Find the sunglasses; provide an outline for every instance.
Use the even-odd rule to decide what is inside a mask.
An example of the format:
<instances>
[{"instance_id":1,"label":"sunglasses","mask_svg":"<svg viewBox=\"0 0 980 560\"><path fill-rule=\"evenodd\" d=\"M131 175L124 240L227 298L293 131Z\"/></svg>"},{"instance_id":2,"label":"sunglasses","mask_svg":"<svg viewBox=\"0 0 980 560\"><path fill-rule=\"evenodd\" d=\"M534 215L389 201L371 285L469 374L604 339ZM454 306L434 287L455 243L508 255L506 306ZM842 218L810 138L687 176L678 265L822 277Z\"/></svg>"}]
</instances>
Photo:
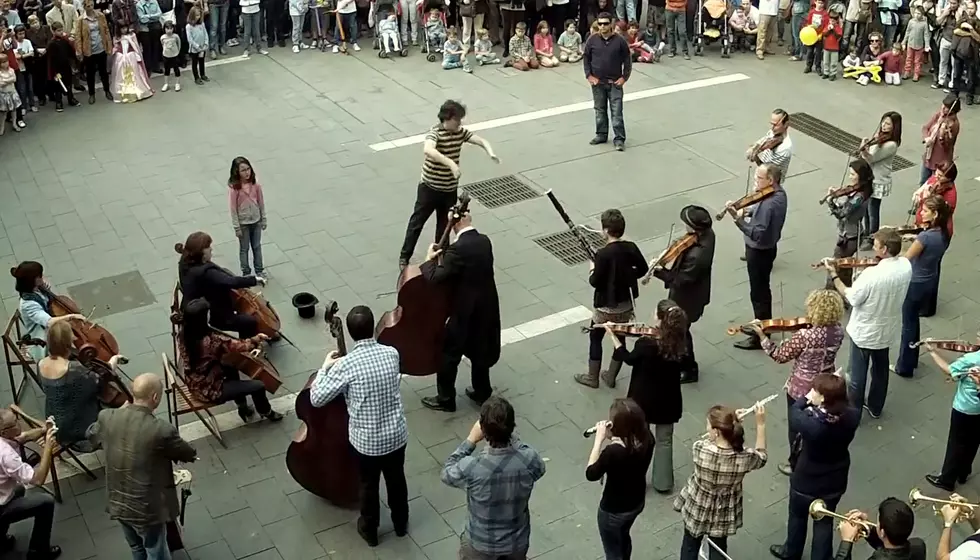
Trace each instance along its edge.
<instances>
[{"instance_id":1,"label":"sunglasses","mask_svg":"<svg viewBox=\"0 0 980 560\"><path fill-rule=\"evenodd\" d=\"M879 39L871 39L870 42L873 43L881 43L881 40Z\"/></svg>"},{"instance_id":2,"label":"sunglasses","mask_svg":"<svg viewBox=\"0 0 980 560\"><path fill-rule=\"evenodd\" d=\"M609 21L599 21L596 23L600 26L606 26L611 24L611 22Z\"/></svg>"}]
</instances>

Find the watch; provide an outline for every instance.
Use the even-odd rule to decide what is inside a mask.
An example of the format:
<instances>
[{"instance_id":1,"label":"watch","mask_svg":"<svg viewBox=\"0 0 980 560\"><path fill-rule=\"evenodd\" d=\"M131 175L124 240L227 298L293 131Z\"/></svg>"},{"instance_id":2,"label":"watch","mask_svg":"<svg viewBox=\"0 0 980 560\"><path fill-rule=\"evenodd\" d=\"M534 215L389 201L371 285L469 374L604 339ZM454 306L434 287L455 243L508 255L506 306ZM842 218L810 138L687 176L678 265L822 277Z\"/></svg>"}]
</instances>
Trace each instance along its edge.
<instances>
[{"instance_id":1,"label":"watch","mask_svg":"<svg viewBox=\"0 0 980 560\"><path fill-rule=\"evenodd\" d=\"M944 521L944 526L947 530L948 529L952 528L955 523L956 522Z\"/></svg>"}]
</instances>

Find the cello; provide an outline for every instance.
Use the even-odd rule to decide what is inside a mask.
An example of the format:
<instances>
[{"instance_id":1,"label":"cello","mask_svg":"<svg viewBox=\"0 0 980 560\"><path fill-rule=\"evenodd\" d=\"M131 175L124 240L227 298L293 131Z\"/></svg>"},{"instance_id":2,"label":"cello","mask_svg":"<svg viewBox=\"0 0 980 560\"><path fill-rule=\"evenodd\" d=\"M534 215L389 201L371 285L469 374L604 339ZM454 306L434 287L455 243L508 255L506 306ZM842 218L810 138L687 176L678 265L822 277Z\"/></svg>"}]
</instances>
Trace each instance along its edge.
<instances>
[{"instance_id":1,"label":"cello","mask_svg":"<svg viewBox=\"0 0 980 560\"><path fill-rule=\"evenodd\" d=\"M431 283L426 279L423 270L437 265L437 258L417 266L410 264L402 270L397 283L397 307L383 314L375 327L375 338L379 343L394 347L399 351L402 373L415 376L429 375L437 371L441 363L446 324L450 313L449 288ZM443 251L448 247L451 230L468 211L469 195L461 193L458 201L451 211L452 215L438 243L439 249Z\"/></svg>"},{"instance_id":2,"label":"cello","mask_svg":"<svg viewBox=\"0 0 980 560\"><path fill-rule=\"evenodd\" d=\"M227 353L221 359L222 364L232 367L243 373L251 379L261 381L265 387L266 392L274 394L282 384L281 377L277 369L264 355L260 349L256 349L250 352L242 353ZM214 331L220 336L228 337L222 331Z\"/></svg>"},{"instance_id":3,"label":"cello","mask_svg":"<svg viewBox=\"0 0 980 560\"><path fill-rule=\"evenodd\" d=\"M302 422L286 451L286 467L293 479L306 490L342 508L355 508L359 503L359 473L356 459L351 449L348 436L348 416L345 398L341 394L321 408L313 407L311 400L311 386L318 373L314 371L303 390L295 398L295 413ZM342 319L337 315L338 305L332 301L326 303L324 319L337 343L337 353L341 356L346 355L347 351Z\"/></svg>"},{"instance_id":4,"label":"cello","mask_svg":"<svg viewBox=\"0 0 980 560\"><path fill-rule=\"evenodd\" d=\"M95 349L95 358L107 363L112 357L119 354L119 345L115 338L107 329L87 319L81 320L72 318L69 322L73 333L73 342L76 349L80 350L87 345ZM53 293L46 285L38 290L49 299L52 316L56 317L82 313L77 303L69 297Z\"/></svg>"},{"instance_id":5,"label":"cello","mask_svg":"<svg viewBox=\"0 0 980 560\"><path fill-rule=\"evenodd\" d=\"M281 319L268 300L259 293L255 292L248 288L239 288L231 290L232 305L235 311L240 314L250 315L256 319L259 333L267 335L271 341L282 339L295 348L295 344L281 332Z\"/></svg>"},{"instance_id":6,"label":"cello","mask_svg":"<svg viewBox=\"0 0 980 560\"><path fill-rule=\"evenodd\" d=\"M133 401L133 396L122 380L116 373L111 364L97 358L97 350L92 344L86 344L75 352L74 358L97 376L99 388L99 400L106 408L119 408ZM120 356L119 364L129 363L125 357Z\"/></svg>"}]
</instances>

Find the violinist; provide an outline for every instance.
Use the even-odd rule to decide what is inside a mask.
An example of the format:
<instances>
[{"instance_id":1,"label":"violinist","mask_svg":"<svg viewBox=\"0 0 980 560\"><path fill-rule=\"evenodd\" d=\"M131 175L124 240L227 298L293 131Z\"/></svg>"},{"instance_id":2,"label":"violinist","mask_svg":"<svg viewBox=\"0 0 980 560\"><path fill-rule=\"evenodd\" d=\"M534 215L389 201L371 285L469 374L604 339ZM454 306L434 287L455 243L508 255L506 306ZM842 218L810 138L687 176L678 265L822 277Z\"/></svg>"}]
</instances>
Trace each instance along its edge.
<instances>
[{"instance_id":1,"label":"violinist","mask_svg":"<svg viewBox=\"0 0 980 560\"><path fill-rule=\"evenodd\" d=\"M927 224L923 216L925 200L932 196L941 196L946 202L951 212L947 223L950 241L954 233L953 215L957 204L957 189L955 183L958 173L956 163L947 163L939 166L928 180L912 195L912 207L915 214L915 225L922 227ZM921 317L931 317L935 315L938 301L938 290L935 290L930 296L920 313ZM941 272L941 259L936 269L937 285Z\"/></svg>"},{"instance_id":2,"label":"violinist","mask_svg":"<svg viewBox=\"0 0 980 560\"><path fill-rule=\"evenodd\" d=\"M634 319L634 301L639 294L637 281L648 272L648 264L635 243L622 239L626 228L626 220L619 209L608 209L602 213L600 220L606 244L595 253L595 261L590 263L589 283L594 288L592 325L607 323L625 323ZM592 388L599 388L602 351L603 330L591 329L590 336L588 371L584 374L575 374L574 379L577 383ZM610 361L609 369L601 373L601 379L610 388L615 387L616 378L623 364L614 357Z\"/></svg>"},{"instance_id":3,"label":"violinist","mask_svg":"<svg viewBox=\"0 0 980 560\"><path fill-rule=\"evenodd\" d=\"M735 225L741 230L744 236L746 265L750 288L750 296L755 320L767 320L772 318L772 296L770 282L773 264L777 254L777 246L786 217L788 202L785 190L781 186L782 172L776 164L765 163L757 167L755 174L755 190L760 191L773 188L774 193L764 199L752 208L735 211L730 201L726 206L733 217ZM748 350L762 349L761 343L757 335L753 332L747 333L747 338L733 344L737 348Z\"/></svg>"},{"instance_id":4,"label":"violinist","mask_svg":"<svg viewBox=\"0 0 980 560\"><path fill-rule=\"evenodd\" d=\"M442 365L437 373L438 396L422 398L422 404L430 409L451 412L456 411L455 386L459 363L464 355L470 359L472 387L466 389L466 396L480 405L491 396L490 369L499 359L501 346L499 301L494 276L494 257L490 238L473 228L471 215L467 212L452 226L457 238L443 253L435 243L429 246L426 261L440 260L434 266L422 268L425 279L435 284L444 284L453 288L444 344Z\"/></svg>"},{"instance_id":5,"label":"violinist","mask_svg":"<svg viewBox=\"0 0 980 560\"><path fill-rule=\"evenodd\" d=\"M830 198L827 203L828 210L838 221L838 237L833 254L834 258L844 258L853 256L857 253L861 224L866 215L870 200L873 194L873 175L871 167L868 162L863 159L856 159L849 162L848 183L845 189L852 190L849 194ZM839 272L842 281L846 286L851 284L853 270L849 268L842 268ZM833 280L828 277L827 282L827 289L833 289ZM834 192L833 187L828 190L828 195Z\"/></svg>"},{"instance_id":6,"label":"violinist","mask_svg":"<svg viewBox=\"0 0 980 560\"><path fill-rule=\"evenodd\" d=\"M806 314L811 326L798 330L786 341L780 344L774 343L757 323L749 323L762 342L763 350L777 363L793 362L792 372L784 386L787 398L787 405L791 408L797 400L803 397L811 390L814 377L821 373L833 373L836 368L836 357L844 339L844 330L841 326L840 321L844 311L843 301L837 291L827 290L815 290L809 294L805 302ZM788 461L778 465L778 470L785 475L792 475L792 457ZM790 427L788 437L791 450L799 434Z\"/></svg>"},{"instance_id":7,"label":"violinist","mask_svg":"<svg viewBox=\"0 0 980 560\"><path fill-rule=\"evenodd\" d=\"M922 141L925 147L919 184L925 183L940 165L952 163L954 156L954 150L960 129L958 114L962 105L956 93L950 93L945 97L939 110L933 114L922 128Z\"/></svg>"},{"instance_id":8,"label":"violinist","mask_svg":"<svg viewBox=\"0 0 980 560\"><path fill-rule=\"evenodd\" d=\"M858 155L870 164L873 176L873 193L869 201L864 222L864 228L860 250L869 251L873 249L873 241L871 237L878 229L880 224L880 208L883 198L890 194L892 186L892 176L894 159L901 143L902 125L902 118L900 114L893 111L885 112L880 121L877 133L873 138L865 139L862 143Z\"/></svg>"},{"instance_id":9,"label":"violinist","mask_svg":"<svg viewBox=\"0 0 980 560\"><path fill-rule=\"evenodd\" d=\"M793 153L793 143L788 135L789 125L789 114L781 108L773 109L770 120L770 130L746 151L746 159L758 165L765 164L773 164L781 170L781 177L785 178L788 174L790 164Z\"/></svg>"},{"instance_id":10,"label":"violinist","mask_svg":"<svg viewBox=\"0 0 980 560\"><path fill-rule=\"evenodd\" d=\"M665 287L668 291L668 298L676 303L686 314L688 321L692 324L698 321L710 300L711 276L715 246L715 235L712 228L712 217L707 210L699 206L690 205L681 209L680 218L686 227L687 234L695 237L694 245L675 258L672 267L654 266L653 275L664 282ZM695 358L693 346L693 339L689 329L686 334L687 350L684 355L684 364L681 371L681 383L697 382L699 377L699 368Z\"/></svg>"},{"instance_id":11,"label":"violinist","mask_svg":"<svg viewBox=\"0 0 980 560\"><path fill-rule=\"evenodd\" d=\"M849 396L853 405L860 412L865 409L874 418L878 418L882 411L887 393L889 364L889 348L899 337L898 327L901 323L902 306L912 275L911 263L901 253L903 240L894 229L884 228L873 234L875 255L880 259L877 265L869 268L856 278L850 287L844 286L831 259L824 259L824 265L830 273L836 289L852 307L846 330L851 342L849 356ZM867 385L869 364L871 380L869 390ZM867 406L865 402L865 390L868 389Z\"/></svg>"},{"instance_id":12,"label":"violinist","mask_svg":"<svg viewBox=\"0 0 980 560\"><path fill-rule=\"evenodd\" d=\"M212 239L206 232L196 232L189 235L184 244L177 244L174 249L181 255L178 267L179 281L184 303L200 298L205 299L209 303L211 325L217 329L237 332L241 339L253 338L258 332L258 324L255 318L249 315L235 312L232 299L232 290L265 284L265 278L258 276L235 276L225 269L212 262Z\"/></svg>"},{"instance_id":13,"label":"violinist","mask_svg":"<svg viewBox=\"0 0 980 560\"><path fill-rule=\"evenodd\" d=\"M219 404L233 399L237 405L239 415L245 423L256 413L273 422L280 421L284 417L270 407L263 382L254 379L242 380L238 370L222 363L225 354L251 352L259 348L260 344L269 338L263 334L258 334L248 339L236 339L215 331L209 324L208 317L210 307L206 299L200 298L185 303L183 311L174 318L180 325L180 352L184 353L185 372L188 388L195 398L204 402ZM251 396L255 408L248 406L245 396Z\"/></svg>"},{"instance_id":14,"label":"violinist","mask_svg":"<svg viewBox=\"0 0 980 560\"><path fill-rule=\"evenodd\" d=\"M33 261L25 261L10 270L15 280L15 288L19 295L19 304L20 320L23 327L23 334L25 338L45 340L47 328L58 322L73 320L84 320L85 316L78 314L71 314L54 317L52 315L49 286L43 275L43 267L40 263ZM29 352L36 364L45 356L45 348L40 345L29 345Z\"/></svg>"}]
</instances>

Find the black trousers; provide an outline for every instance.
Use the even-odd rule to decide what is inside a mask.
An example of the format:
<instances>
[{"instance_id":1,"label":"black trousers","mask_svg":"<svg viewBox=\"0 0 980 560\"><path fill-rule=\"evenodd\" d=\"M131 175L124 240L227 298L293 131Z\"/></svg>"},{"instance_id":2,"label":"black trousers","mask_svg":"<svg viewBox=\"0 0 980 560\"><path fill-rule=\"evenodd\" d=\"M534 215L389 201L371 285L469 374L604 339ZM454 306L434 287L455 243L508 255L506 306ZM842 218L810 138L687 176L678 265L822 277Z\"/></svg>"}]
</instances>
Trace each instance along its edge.
<instances>
[{"instance_id":1,"label":"black trousers","mask_svg":"<svg viewBox=\"0 0 980 560\"><path fill-rule=\"evenodd\" d=\"M433 189L421 181L418 186L416 203L407 225L406 233L399 259L408 261L413 254L422 230L432 213L436 212L436 223L435 242L438 242L448 223L448 213L457 202L457 191L441 191Z\"/></svg>"},{"instance_id":2,"label":"black trousers","mask_svg":"<svg viewBox=\"0 0 980 560\"><path fill-rule=\"evenodd\" d=\"M163 60L162 51L161 37L163 33L161 29L153 29L149 31L141 31L136 34L142 50L146 69L149 74L157 73L161 73Z\"/></svg>"},{"instance_id":3,"label":"black trousers","mask_svg":"<svg viewBox=\"0 0 980 560\"><path fill-rule=\"evenodd\" d=\"M854 256L857 252L858 246L858 242L857 238L849 238L839 237L834 249L833 258L845 258ZM853 276L853 268L847 267L838 269L837 273L843 284L848 287L851 285ZM825 288L829 290L836 290L831 274L828 272Z\"/></svg>"},{"instance_id":4,"label":"black trousers","mask_svg":"<svg viewBox=\"0 0 980 560\"><path fill-rule=\"evenodd\" d=\"M277 41L284 41L290 38L289 31L291 24L288 14L285 9L286 4L285 0L268 0L264 3L265 7L266 29L267 40L270 44Z\"/></svg>"},{"instance_id":5,"label":"black trousers","mask_svg":"<svg viewBox=\"0 0 980 560\"><path fill-rule=\"evenodd\" d=\"M239 408L247 406L246 397L251 396L255 409L259 414L266 415L272 410L267 397L264 384L260 380L246 379L241 379L241 374L237 369L230 367L223 367L224 378L220 402L234 401Z\"/></svg>"},{"instance_id":6,"label":"black trousers","mask_svg":"<svg viewBox=\"0 0 980 560\"><path fill-rule=\"evenodd\" d=\"M195 79L196 80L202 77L206 76L205 71L205 53L189 53L191 60L192 71Z\"/></svg>"},{"instance_id":7,"label":"black trousers","mask_svg":"<svg viewBox=\"0 0 980 560\"><path fill-rule=\"evenodd\" d=\"M386 485L388 506L391 512L392 522L397 532L407 527L409 511L407 483L404 468L406 447L404 446L393 452L379 456L369 456L353 450L358 462L360 479L361 511L361 518L367 530L376 531L380 523L379 486L382 474Z\"/></svg>"},{"instance_id":8,"label":"black trousers","mask_svg":"<svg viewBox=\"0 0 980 560\"><path fill-rule=\"evenodd\" d=\"M57 72L62 74L62 82L67 90L67 93L58 82L54 80L49 80L47 91L51 98L56 104L61 103L64 95L67 95L68 101L71 102L75 100L74 91L72 84L72 75L70 67Z\"/></svg>"},{"instance_id":9,"label":"black trousers","mask_svg":"<svg viewBox=\"0 0 980 560\"><path fill-rule=\"evenodd\" d=\"M607 332L603 328L596 329L594 328L589 331L589 361L601 361L602 359L603 349L602 344ZM625 336L617 335L620 343L625 344ZM590 327L595 325L595 322L590 322Z\"/></svg>"},{"instance_id":10,"label":"black trousers","mask_svg":"<svg viewBox=\"0 0 980 560\"><path fill-rule=\"evenodd\" d=\"M84 63L86 74L88 93L92 97L95 93L95 78L97 72L99 76L105 93L110 93L109 77L107 65L107 54L104 52L98 54L94 54L84 59Z\"/></svg>"},{"instance_id":11,"label":"black trousers","mask_svg":"<svg viewBox=\"0 0 980 560\"><path fill-rule=\"evenodd\" d=\"M233 331L238 333L240 339L246 339L258 335L258 326L257 321L253 316L240 313L234 313L226 317L211 317L211 325L220 330Z\"/></svg>"},{"instance_id":12,"label":"black trousers","mask_svg":"<svg viewBox=\"0 0 980 560\"><path fill-rule=\"evenodd\" d=\"M980 415L967 415L952 408L944 460L940 478L946 485L953 486L959 481L965 480L971 473L974 460L980 447Z\"/></svg>"},{"instance_id":13,"label":"black trousers","mask_svg":"<svg viewBox=\"0 0 980 560\"><path fill-rule=\"evenodd\" d=\"M693 342L693 337L689 328L686 333L687 353L682 359L682 371L694 374L699 374L699 367L696 360Z\"/></svg>"},{"instance_id":14,"label":"black trousers","mask_svg":"<svg viewBox=\"0 0 980 560\"><path fill-rule=\"evenodd\" d=\"M24 487L18 487L9 501L0 507L0 534L6 535L10 525L23 520L34 518L33 528L28 549L34 552L46 552L50 550L50 537L53 521L55 506L55 499L50 495L40 491L34 491L27 495Z\"/></svg>"},{"instance_id":15,"label":"black trousers","mask_svg":"<svg viewBox=\"0 0 980 560\"><path fill-rule=\"evenodd\" d=\"M776 246L770 249L757 249L746 246L745 250L746 264L750 288L750 299L753 308L754 318L758 320L772 319L772 295L770 283L773 264L777 254Z\"/></svg>"},{"instance_id":16,"label":"black trousers","mask_svg":"<svg viewBox=\"0 0 980 560\"><path fill-rule=\"evenodd\" d=\"M459 364L463 356L463 350L462 341L457 341L451 333L447 333L443 354L443 362L437 374L437 380L438 398L442 400L454 400L456 395L455 387ZM490 366L484 364L471 358L471 386L477 394L483 396L489 396L492 392L490 381Z\"/></svg>"}]
</instances>

